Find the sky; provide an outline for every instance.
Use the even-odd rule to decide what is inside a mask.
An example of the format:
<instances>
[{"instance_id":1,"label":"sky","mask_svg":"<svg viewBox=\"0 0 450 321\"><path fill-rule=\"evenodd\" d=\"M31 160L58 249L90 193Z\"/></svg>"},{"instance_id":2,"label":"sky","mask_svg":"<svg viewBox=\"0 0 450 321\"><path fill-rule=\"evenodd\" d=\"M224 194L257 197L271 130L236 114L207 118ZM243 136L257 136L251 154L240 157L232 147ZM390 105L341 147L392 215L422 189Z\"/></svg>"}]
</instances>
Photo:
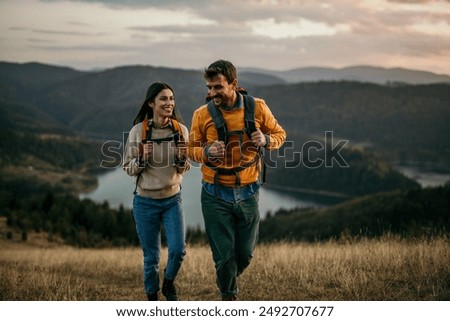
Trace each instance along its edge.
<instances>
[{"instance_id":1,"label":"sky","mask_svg":"<svg viewBox=\"0 0 450 321\"><path fill-rule=\"evenodd\" d=\"M274 70L286 70L305 67L332 67L339 68L357 65L367 65L391 68L397 67L429 71L440 74L450 74L450 0L429 1L415 0L334 0L330 1L312 0L203 0L193 1L169 0L165 1L151 0L93 0L0 0L0 61L23 63L28 62L37 62L70 67L80 70L102 69L128 65L146 65L188 69L203 69L217 59L231 60L237 67L253 67Z\"/></svg>"}]
</instances>

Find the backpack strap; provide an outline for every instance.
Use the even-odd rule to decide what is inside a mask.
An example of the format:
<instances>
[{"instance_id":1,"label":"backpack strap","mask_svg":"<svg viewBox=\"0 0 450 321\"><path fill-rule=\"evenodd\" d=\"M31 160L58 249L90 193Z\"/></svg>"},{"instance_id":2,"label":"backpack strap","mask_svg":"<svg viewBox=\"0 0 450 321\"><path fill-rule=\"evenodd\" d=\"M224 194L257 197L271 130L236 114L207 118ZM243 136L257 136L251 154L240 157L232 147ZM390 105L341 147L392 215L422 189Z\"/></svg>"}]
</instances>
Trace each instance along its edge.
<instances>
[{"instance_id":1,"label":"backpack strap","mask_svg":"<svg viewBox=\"0 0 450 321\"><path fill-rule=\"evenodd\" d=\"M175 119L171 119L172 127L172 129L174 133L173 138L176 146L178 146L179 142L180 142L184 143L185 141L180 123L176 120Z\"/></svg>"},{"instance_id":2,"label":"backpack strap","mask_svg":"<svg viewBox=\"0 0 450 321\"><path fill-rule=\"evenodd\" d=\"M256 131L255 112L255 101L253 97L248 94L243 95L244 99L245 113L245 129L248 136L251 137L251 134ZM265 184L266 180L266 168L265 157L263 148L258 148L258 155L262 161L262 167L260 170L261 174L260 178L261 180L261 184Z\"/></svg>"},{"instance_id":3,"label":"backpack strap","mask_svg":"<svg viewBox=\"0 0 450 321\"><path fill-rule=\"evenodd\" d=\"M255 112L255 102L254 98L246 93L243 93L244 103L244 131L232 131L228 132L225 121L219 109L211 99L207 104L207 108L212 118L218 134L218 140L221 140L227 143L227 137L233 135L239 135L240 142L241 146L243 141L242 136L244 132L250 137L252 132L256 131ZM228 169L219 168L208 162L204 164L215 171L214 182L216 186L216 196L218 193L218 175L235 175L236 179L236 186L240 186L240 177L239 173L243 170L254 165L259 166L259 160L262 159L263 167L260 169L262 173L262 184L264 184L266 167L263 159L264 155L260 147L253 160L240 166L234 168Z\"/></svg>"},{"instance_id":4,"label":"backpack strap","mask_svg":"<svg viewBox=\"0 0 450 321\"><path fill-rule=\"evenodd\" d=\"M164 141L170 141L174 140L176 147L180 141L184 142L185 141L183 136L181 127L179 122L175 119L171 119L171 125L173 133L171 136L164 138L156 139L151 137L153 127L150 123L146 116L142 124L142 143L140 148L143 149L142 145L150 141L155 142L159 144ZM140 155L143 152L140 150Z\"/></svg>"},{"instance_id":5,"label":"backpack strap","mask_svg":"<svg viewBox=\"0 0 450 321\"><path fill-rule=\"evenodd\" d=\"M207 107L210 114L213 120L216 129L218 134L218 140L227 143L227 129L225 121L219 109L214 103L212 100L208 102Z\"/></svg>"},{"instance_id":6,"label":"backpack strap","mask_svg":"<svg viewBox=\"0 0 450 321\"><path fill-rule=\"evenodd\" d=\"M143 152L143 147L144 145L147 141L147 137L149 134L151 138L151 127L147 116L147 114L142 122L141 137L141 144L139 144L139 148L138 163L140 164L142 160ZM136 179L135 188L133 194L137 193L138 182L139 182L141 176L141 172L140 171Z\"/></svg>"},{"instance_id":7,"label":"backpack strap","mask_svg":"<svg viewBox=\"0 0 450 321\"><path fill-rule=\"evenodd\" d=\"M245 110L244 115L245 126L245 130L248 136L250 137L252 132L256 131L255 114L255 101L253 97L248 95L243 95L244 101L244 106Z\"/></svg>"},{"instance_id":8,"label":"backpack strap","mask_svg":"<svg viewBox=\"0 0 450 321\"><path fill-rule=\"evenodd\" d=\"M251 137L252 133L256 131L255 112L255 100L252 96L246 95L242 95L244 96L245 116L245 129L247 133L248 137ZM258 147L258 155L260 159L261 157L262 168L260 169L261 173L260 178L261 184L266 184L266 165L264 152L264 148Z\"/></svg>"},{"instance_id":9,"label":"backpack strap","mask_svg":"<svg viewBox=\"0 0 450 321\"><path fill-rule=\"evenodd\" d=\"M218 140L224 141L226 144L227 140L227 136L231 134L239 134L236 132L228 132L225 121L219 109L212 100L208 102L207 107L215 125L218 135ZM244 113L245 127L245 131L249 137L256 130L255 115L255 102L253 97L248 95L243 95L245 112Z\"/></svg>"},{"instance_id":10,"label":"backpack strap","mask_svg":"<svg viewBox=\"0 0 450 321\"><path fill-rule=\"evenodd\" d=\"M147 136L149 131L151 131L149 124L149 121L147 115L146 115L142 123L141 138L141 143L139 146L139 160L141 156L142 158L143 152L143 146L147 141Z\"/></svg>"}]
</instances>

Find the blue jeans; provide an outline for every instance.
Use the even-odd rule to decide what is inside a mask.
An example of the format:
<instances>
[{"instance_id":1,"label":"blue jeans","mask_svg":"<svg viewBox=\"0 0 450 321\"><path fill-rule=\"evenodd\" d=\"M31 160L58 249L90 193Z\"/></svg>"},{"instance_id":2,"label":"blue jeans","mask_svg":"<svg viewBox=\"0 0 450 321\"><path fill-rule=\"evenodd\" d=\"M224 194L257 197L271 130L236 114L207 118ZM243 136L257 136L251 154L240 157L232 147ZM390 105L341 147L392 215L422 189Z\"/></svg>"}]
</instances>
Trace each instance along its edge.
<instances>
[{"instance_id":1,"label":"blue jeans","mask_svg":"<svg viewBox=\"0 0 450 321\"><path fill-rule=\"evenodd\" d=\"M168 259L166 268L164 273L164 277L170 280L175 280L185 255L185 237L184 218L182 208L181 192L171 197L163 199L153 199L135 194L133 201L133 213L136 225L136 228L143 252L144 260L144 286L147 294L152 294L159 291L159 265L161 242L161 232L160 227L162 223L166 237L168 250Z\"/></svg>"}]
</instances>

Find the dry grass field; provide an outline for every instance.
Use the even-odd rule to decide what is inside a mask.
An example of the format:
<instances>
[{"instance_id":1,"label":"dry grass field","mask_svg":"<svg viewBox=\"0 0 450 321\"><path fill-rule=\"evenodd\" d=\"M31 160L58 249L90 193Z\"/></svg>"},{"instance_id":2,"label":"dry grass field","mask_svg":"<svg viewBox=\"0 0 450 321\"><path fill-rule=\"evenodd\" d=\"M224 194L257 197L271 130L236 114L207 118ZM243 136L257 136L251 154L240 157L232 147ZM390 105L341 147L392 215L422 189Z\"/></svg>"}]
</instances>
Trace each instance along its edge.
<instances>
[{"instance_id":1,"label":"dry grass field","mask_svg":"<svg viewBox=\"0 0 450 321\"><path fill-rule=\"evenodd\" d=\"M446 237L429 240L401 240L395 237L386 237L378 240L345 240L314 244L300 243L282 243L257 246L252 264L239 279L239 300L284 301L322 301L400 300L413 301L450 300L450 242ZM42 242L36 236L25 242L14 240L0 240L0 299L12 301L34 300L59 301L73 300L90 301L114 300L133 301L145 300L142 282L142 256L140 248L81 249ZM188 246L186 258L177 280L181 300L206 301L219 300L210 250L207 246ZM163 247L161 272L168 252Z\"/></svg>"}]
</instances>

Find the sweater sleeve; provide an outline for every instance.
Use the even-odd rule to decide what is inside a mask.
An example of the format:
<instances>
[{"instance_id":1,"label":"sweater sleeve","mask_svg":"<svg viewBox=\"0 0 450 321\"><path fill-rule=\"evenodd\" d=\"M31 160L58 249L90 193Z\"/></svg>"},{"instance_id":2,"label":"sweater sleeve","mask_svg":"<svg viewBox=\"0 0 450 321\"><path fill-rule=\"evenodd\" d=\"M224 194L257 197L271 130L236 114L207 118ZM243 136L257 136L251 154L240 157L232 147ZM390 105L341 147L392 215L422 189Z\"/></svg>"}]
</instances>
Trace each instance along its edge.
<instances>
[{"instance_id":1,"label":"sweater sleeve","mask_svg":"<svg viewBox=\"0 0 450 321\"><path fill-rule=\"evenodd\" d=\"M188 154L189 158L196 162L201 163L207 162L206 161L205 149L207 141L206 133L204 131L204 120L202 119L200 110L196 110L193 115L190 134L189 138L188 149Z\"/></svg>"},{"instance_id":2,"label":"sweater sleeve","mask_svg":"<svg viewBox=\"0 0 450 321\"><path fill-rule=\"evenodd\" d=\"M125 172L130 176L136 176L144 169L144 165L139 163L139 146L141 143L140 131L139 129L141 125L138 124L132 128L130 132L125 146L124 153L123 162L122 166Z\"/></svg>"},{"instance_id":3,"label":"sweater sleeve","mask_svg":"<svg viewBox=\"0 0 450 321\"><path fill-rule=\"evenodd\" d=\"M177 167L177 172L180 174L182 174L190 170L191 166L190 160L188 156L187 159L183 161L177 162L175 164L176 169ZM187 145L189 144L189 133L186 127L186 126L180 124L181 126L182 134L185 140Z\"/></svg>"},{"instance_id":4,"label":"sweater sleeve","mask_svg":"<svg viewBox=\"0 0 450 321\"><path fill-rule=\"evenodd\" d=\"M268 145L266 145L266 149L271 150L280 148L284 144L287 135L285 131L276 119L267 105L264 100L260 99L259 101L260 103L261 111L260 109L261 114L256 116L261 118L260 126L260 130L268 137Z\"/></svg>"}]
</instances>

